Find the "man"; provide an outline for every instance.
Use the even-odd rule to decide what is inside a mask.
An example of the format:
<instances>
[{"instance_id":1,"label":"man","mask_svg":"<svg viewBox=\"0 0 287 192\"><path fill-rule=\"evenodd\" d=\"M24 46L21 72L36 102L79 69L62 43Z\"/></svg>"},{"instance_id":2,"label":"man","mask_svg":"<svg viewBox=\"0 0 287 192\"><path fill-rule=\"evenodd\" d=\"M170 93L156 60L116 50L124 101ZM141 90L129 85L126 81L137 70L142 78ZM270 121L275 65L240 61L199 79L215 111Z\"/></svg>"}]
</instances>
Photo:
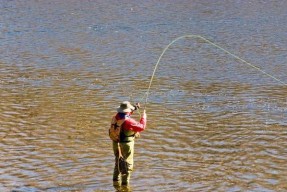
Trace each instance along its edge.
<instances>
[{"instance_id":1,"label":"man","mask_svg":"<svg viewBox=\"0 0 287 192\"><path fill-rule=\"evenodd\" d=\"M117 109L117 114L112 118L114 119L115 118L117 122L120 122L121 129L119 142L118 142L113 141L113 149L115 157L115 164L113 176L113 181L115 182L119 182L121 178L122 185L128 185L130 180L131 173L133 169L134 142L136 135L140 132L144 130L146 126L146 121L147 117L144 109L143 114L139 122L135 120L130 117L132 115L133 111L137 110L140 106L139 104L135 105L131 105L131 103L127 101L123 101ZM124 175L121 175L118 169L118 165L119 152L118 143L119 143L121 152L123 157L125 158L128 164L128 173Z\"/></svg>"}]
</instances>

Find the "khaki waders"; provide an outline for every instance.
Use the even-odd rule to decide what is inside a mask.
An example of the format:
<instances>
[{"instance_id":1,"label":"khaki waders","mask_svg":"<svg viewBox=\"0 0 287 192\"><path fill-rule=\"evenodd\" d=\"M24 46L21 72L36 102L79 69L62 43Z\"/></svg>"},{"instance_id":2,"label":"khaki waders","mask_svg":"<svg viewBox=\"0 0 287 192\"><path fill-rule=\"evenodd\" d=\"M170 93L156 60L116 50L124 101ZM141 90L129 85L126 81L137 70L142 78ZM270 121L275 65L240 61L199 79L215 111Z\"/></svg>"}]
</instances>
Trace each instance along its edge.
<instances>
[{"instance_id":1,"label":"khaki waders","mask_svg":"<svg viewBox=\"0 0 287 192\"><path fill-rule=\"evenodd\" d=\"M113 181L120 181L120 175L121 177L122 186L123 185L128 185L130 180L131 173L133 170L133 166L134 144L134 140L127 142L120 142L120 145L122 156L125 158L129 165L128 166L128 173L124 175L121 175L120 174L118 168L118 160L119 156L118 143L113 141L113 149L115 157L115 164L113 176Z\"/></svg>"}]
</instances>

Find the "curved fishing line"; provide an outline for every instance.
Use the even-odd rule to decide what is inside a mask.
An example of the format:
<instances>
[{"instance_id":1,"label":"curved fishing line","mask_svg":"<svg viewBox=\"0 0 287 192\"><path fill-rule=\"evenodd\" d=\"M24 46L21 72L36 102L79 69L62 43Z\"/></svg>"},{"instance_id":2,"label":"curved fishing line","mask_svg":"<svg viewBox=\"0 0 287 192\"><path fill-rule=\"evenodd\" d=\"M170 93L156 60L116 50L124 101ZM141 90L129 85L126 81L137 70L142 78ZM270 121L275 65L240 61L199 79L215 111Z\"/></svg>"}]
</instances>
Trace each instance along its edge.
<instances>
[{"instance_id":1,"label":"curved fishing line","mask_svg":"<svg viewBox=\"0 0 287 192\"><path fill-rule=\"evenodd\" d=\"M186 38L198 38L203 40L209 44L212 45L217 48L228 54L244 63L260 72L279 82L284 85L287 85L286 83L266 72L260 68L250 63L236 55L232 53L218 45L203 37L199 35L184 35L175 39L165 47L165 48L161 54L154 68L150 81L146 94L146 96L144 108L145 110L150 90L155 73L161 59L167 50L172 44L181 39Z\"/></svg>"}]
</instances>

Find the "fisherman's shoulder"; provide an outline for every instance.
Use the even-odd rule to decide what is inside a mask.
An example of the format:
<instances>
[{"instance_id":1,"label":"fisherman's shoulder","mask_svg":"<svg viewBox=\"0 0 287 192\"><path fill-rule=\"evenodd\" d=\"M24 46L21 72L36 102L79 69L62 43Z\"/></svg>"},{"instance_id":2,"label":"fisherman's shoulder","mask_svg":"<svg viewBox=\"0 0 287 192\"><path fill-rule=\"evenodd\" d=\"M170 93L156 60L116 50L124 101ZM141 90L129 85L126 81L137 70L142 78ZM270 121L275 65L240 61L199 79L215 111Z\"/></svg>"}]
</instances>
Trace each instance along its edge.
<instances>
[{"instance_id":1,"label":"fisherman's shoulder","mask_svg":"<svg viewBox=\"0 0 287 192\"><path fill-rule=\"evenodd\" d=\"M130 117L128 118L126 118L125 121L126 124L133 124L138 122L134 119Z\"/></svg>"}]
</instances>

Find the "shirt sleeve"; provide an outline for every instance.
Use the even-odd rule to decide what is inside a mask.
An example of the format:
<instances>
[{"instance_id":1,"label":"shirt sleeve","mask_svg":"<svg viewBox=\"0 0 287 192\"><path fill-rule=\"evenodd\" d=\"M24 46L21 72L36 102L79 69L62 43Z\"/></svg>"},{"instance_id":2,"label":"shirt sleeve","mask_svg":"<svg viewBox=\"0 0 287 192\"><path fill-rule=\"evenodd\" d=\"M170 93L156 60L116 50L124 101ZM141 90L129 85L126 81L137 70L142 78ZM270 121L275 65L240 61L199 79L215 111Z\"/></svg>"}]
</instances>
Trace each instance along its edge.
<instances>
[{"instance_id":1,"label":"shirt sleeve","mask_svg":"<svg viewBox=\"0 0 287 192\"><path fill-rule=\"evenodd\" d=\"M144 130L146 126L146 119L142 117L139 122L131 118L126 120L124 123L123 128L126 130L130 130L136 132L140 132Z\"/></svg>"}]
</instances>

